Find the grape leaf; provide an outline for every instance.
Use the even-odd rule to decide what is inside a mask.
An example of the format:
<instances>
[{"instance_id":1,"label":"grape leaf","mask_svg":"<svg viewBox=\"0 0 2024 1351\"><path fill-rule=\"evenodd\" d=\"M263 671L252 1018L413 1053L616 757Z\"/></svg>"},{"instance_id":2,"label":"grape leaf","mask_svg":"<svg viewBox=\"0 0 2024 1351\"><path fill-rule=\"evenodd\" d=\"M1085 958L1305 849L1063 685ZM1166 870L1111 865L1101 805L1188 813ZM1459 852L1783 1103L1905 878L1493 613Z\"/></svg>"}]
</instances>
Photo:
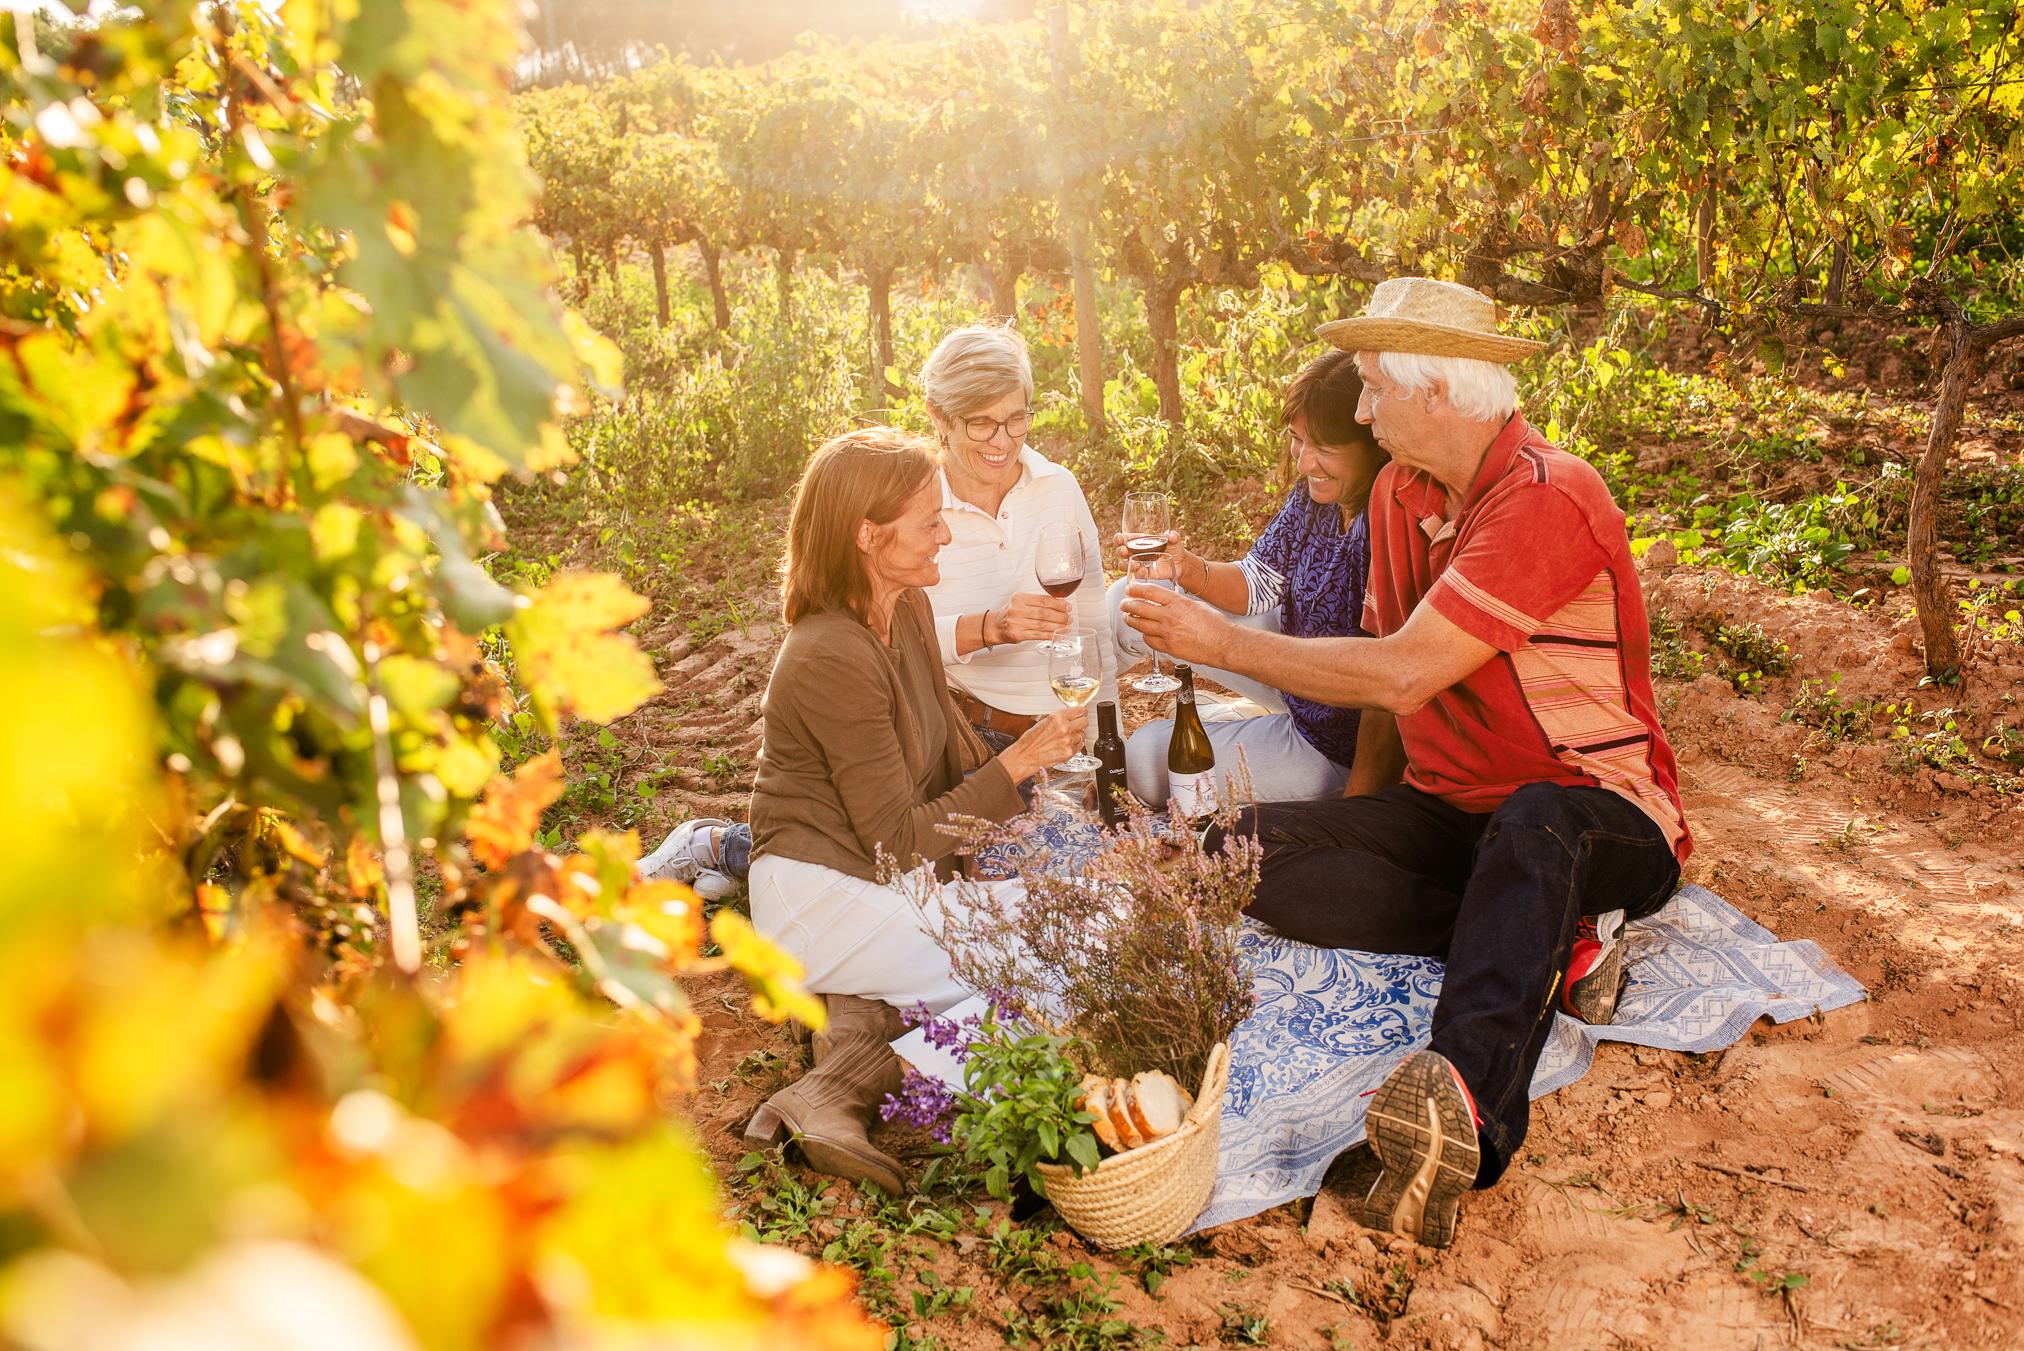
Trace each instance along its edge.
<instances>
[{"instance_id":1,"label":"grape leaf","mask_svg":"<svg viewBox=\"0 0 2024 1351\"><path fill-rule=\"evenodd\" d=\"M642 616L650 606L613 574L569 572L558 574L506 625L521 680L528 690L541 725L552 734L566 712L603 724L629 712L661 689L650 660L629 637L610 632Z\"/></svg>"},{"instance_id":2,"label":"grape leaf","mask_svg":"<svg viewBox=\"0 0 2024 1351\"><path fill-rule=\"evenodd\" d=\"M564 787L560 752L554 748L526 764L509 777L494 779L470 814L465 833L477 861L489 868L502 868L508 860L531 845L543 811L560 797Z\"/></svg>"}]
</instances>

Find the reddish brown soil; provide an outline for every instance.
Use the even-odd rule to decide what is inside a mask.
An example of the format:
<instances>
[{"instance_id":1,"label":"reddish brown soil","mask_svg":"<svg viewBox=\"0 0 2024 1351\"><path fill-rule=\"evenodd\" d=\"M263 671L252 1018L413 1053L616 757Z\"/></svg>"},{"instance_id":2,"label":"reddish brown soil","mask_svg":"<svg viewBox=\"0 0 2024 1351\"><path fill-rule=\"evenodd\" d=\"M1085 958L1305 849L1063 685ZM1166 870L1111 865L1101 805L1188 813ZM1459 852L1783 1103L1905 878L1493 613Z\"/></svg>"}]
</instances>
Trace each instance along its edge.
<instances>
[{"instance_id":1,"label":"reddish brown soil","mask_svg":"<svg viewBox=\"0 0 2024 1351\"><path fill-rule=\"evenodd\" d=\"M1801 677L1842 672L1845 695L1903 700L1919 678L1908 616L1795 597L1713 570L1650 568L1650 597L1689 629L1705 614L1758 625L1794 650L1795 672L1744 698L1717 675L1661 684L1662 714L1681 756L1686 800L1699 845L1687 871L1785 938L1812 938L1871 990L1871 1001L1810 1022L1761 1027L1728 1052L1697 1058L1606 1044L1586 1079L1536 1106L1527 1157L1501 1186L1466 1201L1458 1243L1440 1253L1357 1228L1333 1193L1225 1228L1190 1245L1197 1255L1148 1297L1133 1270L1058 1234L1063 1256L1119 1273L1120 1316L1181 1344L1213 1345L1243 1317L1266 1317L1265 1345L1498 1347L2006 1346L2024 1344L2024 1108L2008 1090L2024 1081L2024 863L2024 799L1925 768L1909 775L1890 766L1890 743L1832 745L1780 716ZM770 623L691 649L675 635L654 635L669 693L639 717L657 749L677 760L730 749L750 764L758 739L758 699L778 632ZM789 1036L750 1017L729 983L699 991L707 1032L693 1114L707 1151L730 1174L743 1150L737 1132L756 1103L800 1063ZM957 1348L1003 1345L1000 1311L1041 1297L999 1279L981 1249L947 1248L926 1266L978 1293L971 1310L921 1327ZM1969 698L1991 708L2024 686L2024 654L1974 672ZM698 813L744 815L740 793L703 790L664 796L665 824ZM846 1184L833 1184L841 1205L818 1239L840 1232L854 1201ZM1913 694L1920 709L1961 702L1958 691ZM1346 1304L1341 1281L1377 1310Z\"/></svg>"},{"instance_id":2,"label":"reddish brown soil","mask_svg":"<svg viewBox=\"0 0 2024 1351\"><path fill-rule=\"evenodd\" d=\"M2024 796L1980 781L2008 771L1988 758L1904 770L1889 714L1876 715L1873 740L1834 742L1783 715L1806 679L1840 673L1843 696L1900 703L1910 732L1929 730L1918 714L1952 706L1970 748L2002 718L2024 722L2024 651L1983 644L1964 690L1920 689L1916 628L1907 611L1783 594L1719 571L1652 565L1645 572L1650 598L1702 650L1701 627L1754 624L1791 649L1794 670L1743 697L1714 672L1660 683L1662 715L1680 756L1686 805L1699 844L1686 872L1785 938L1811 938L1871 990L1870 1002L1780 1028L1762 1024L1731 1050L1699 1058L1606 1044L1585 1079L1536 1106L1526 1155L1499 1187L1465 1200L1456 1245L1440 1252L1358 1228L1333 1192L1230 1226L1185 1245L1194 1258L1148 1296L1137 1265L1088 1251L1066 1232L1048 1241L1057 1258L1116 1276L1117 1317L1172 1345L1373 1346L1554 1348L2003 1347L2024 1345L2024 1102L2011 1092L2024 1078ZM748 769L737 784L680 771L649 812L648 840L686 815L744 815L763 686L779 630L765 622L692 647L677 617L644 632L668 691L619 730L653 760L680 767L729 751ZM692 1115L709 1156L735 1179L741 1123L765 1094L800 1071L793 1040L746 1013L736 983L722 979L694 992L707 1028ZM965 1231L946 1246L908 1239L893 1259L898 1305L909 1309L922 1270L975 1300L908 1329L954 1348L1002 1346L1008 1317L1034 1313L1066 1287L1011 1281L989 1261L989 1245ZM830 1183L834 1207L799 1244L817 1253L865 1211L849 1184ZM920 1140L890 1135L889 1148L923 1156ZM1096 1338L1094 1316L1077 1345L1130 1345ZM755 1220L760 1192L733 1186Z\"/></svg>"}]
</instances>

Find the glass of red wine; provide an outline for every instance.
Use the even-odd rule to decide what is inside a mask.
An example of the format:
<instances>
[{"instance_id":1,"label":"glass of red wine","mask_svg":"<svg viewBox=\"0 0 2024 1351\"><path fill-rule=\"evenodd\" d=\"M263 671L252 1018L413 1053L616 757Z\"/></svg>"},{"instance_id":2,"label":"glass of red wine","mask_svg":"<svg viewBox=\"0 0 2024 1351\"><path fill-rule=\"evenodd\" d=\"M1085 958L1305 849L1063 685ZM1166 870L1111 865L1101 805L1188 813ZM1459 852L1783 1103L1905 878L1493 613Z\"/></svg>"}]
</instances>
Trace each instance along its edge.
<instances>
[{"instance_id":1,"label":"glass of red wine","mask_svg":"<svg viewBox=\"0 0 2024 1351\"><path fill-rule=\"evenodd\" d=\"M1129 558L1129 571L1134 581L1172 587L1164 561L1171 524L1171 501L1167 494L1155 492L1132 492L1125 496L1123 526ZM1166 693L1179 689L1180 681L1163 671L1161 654L1153 650L1153 671L1134 680L1131 687L1143 693Z\"/></svg>"},{"instance_id":2,"label":"glass of red wine","mask_svg":"<svg viewBox=\"0 0 2024 1351\"><path fill-rule=\"evenodd\" d=\"M1068 599L1081 586L1085 570L1085 552L1080 534L1073 525L1054 523L1043 527L1039 535L1035 563L1036 579L1046 594L1057 599ZM1055 651L1061 648L1061 634L1041 644L1044 650Z\"/></svg>"}]
</instances>

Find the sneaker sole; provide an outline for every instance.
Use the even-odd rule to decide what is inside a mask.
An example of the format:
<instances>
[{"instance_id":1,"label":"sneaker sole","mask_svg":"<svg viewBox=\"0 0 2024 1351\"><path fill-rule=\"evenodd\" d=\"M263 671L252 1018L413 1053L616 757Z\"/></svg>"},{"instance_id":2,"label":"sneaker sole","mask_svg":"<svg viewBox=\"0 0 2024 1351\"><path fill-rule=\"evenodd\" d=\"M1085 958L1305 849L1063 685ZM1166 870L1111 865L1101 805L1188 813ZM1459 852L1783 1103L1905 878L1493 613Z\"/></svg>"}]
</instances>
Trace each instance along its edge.
<instances>
[{"instance_id":1,"label":"sneaker sole","mask_svg":"<svg viewBox=\"0 0 2024 1351\"><path fill-rule=\"evenodd\" d=\"M1475 1182L1481 1157L1471 1113L1444 1056L1425 1050L1413 1054L1387 1079L1372 1100L1365 1123L1371 1144L1383 1170L1371 1190L1366 1207L1374 1223L1433 1247L1445 1247L1452 1243L1459 1199Z\"/></svg>"},{"instance_id":2,"label":"sneaker sole","mask_svg":"<svg viewBox=\"0 0 2024 1351\"><path fill-rule=\"evenodd\" d=\"M1621 994L1627 982L1627 974L1623 968L1623 944L1620 938L1611 944L1601 962L1581 979L1570 986L1567 992L1566 1010L1586 1024L1599 1026L1611 1024Z\"/></svg>"}]
</instances>

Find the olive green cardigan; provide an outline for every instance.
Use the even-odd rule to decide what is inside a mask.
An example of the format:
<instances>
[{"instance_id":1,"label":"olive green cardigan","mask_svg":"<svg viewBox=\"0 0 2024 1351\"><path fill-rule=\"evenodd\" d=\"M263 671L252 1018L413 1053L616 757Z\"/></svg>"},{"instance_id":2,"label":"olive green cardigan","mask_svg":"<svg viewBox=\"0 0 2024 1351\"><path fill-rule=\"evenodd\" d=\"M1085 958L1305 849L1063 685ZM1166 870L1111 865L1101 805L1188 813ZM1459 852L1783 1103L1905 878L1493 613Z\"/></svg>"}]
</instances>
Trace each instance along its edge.
<instances>
[{"instance_id":1,"label":"olive green cardigan","mask_svg":"<svg viewBox=\"0 0 2024 1351\"><path fill-rule=\"evenodd\" d=\"M927 860L947 874L955 861L956 841L937 828L955 814L1005 821L1022 810L1023 802L1003 764L992 756L948 696L926 594L910 588L895 605L889 646L852 614L834 611L805 617L791 627L775 662L764 703L763 744L751 809L755 858L772 855L823 865L866 880L876 880L880 848L907 871ZM927 768L923 723L937 717L947 725L946 748L929 781L925 801L919 787ZM901 663L920 664L937 694L934 707L914 708Z\"/></svg>"}]
</instances>

